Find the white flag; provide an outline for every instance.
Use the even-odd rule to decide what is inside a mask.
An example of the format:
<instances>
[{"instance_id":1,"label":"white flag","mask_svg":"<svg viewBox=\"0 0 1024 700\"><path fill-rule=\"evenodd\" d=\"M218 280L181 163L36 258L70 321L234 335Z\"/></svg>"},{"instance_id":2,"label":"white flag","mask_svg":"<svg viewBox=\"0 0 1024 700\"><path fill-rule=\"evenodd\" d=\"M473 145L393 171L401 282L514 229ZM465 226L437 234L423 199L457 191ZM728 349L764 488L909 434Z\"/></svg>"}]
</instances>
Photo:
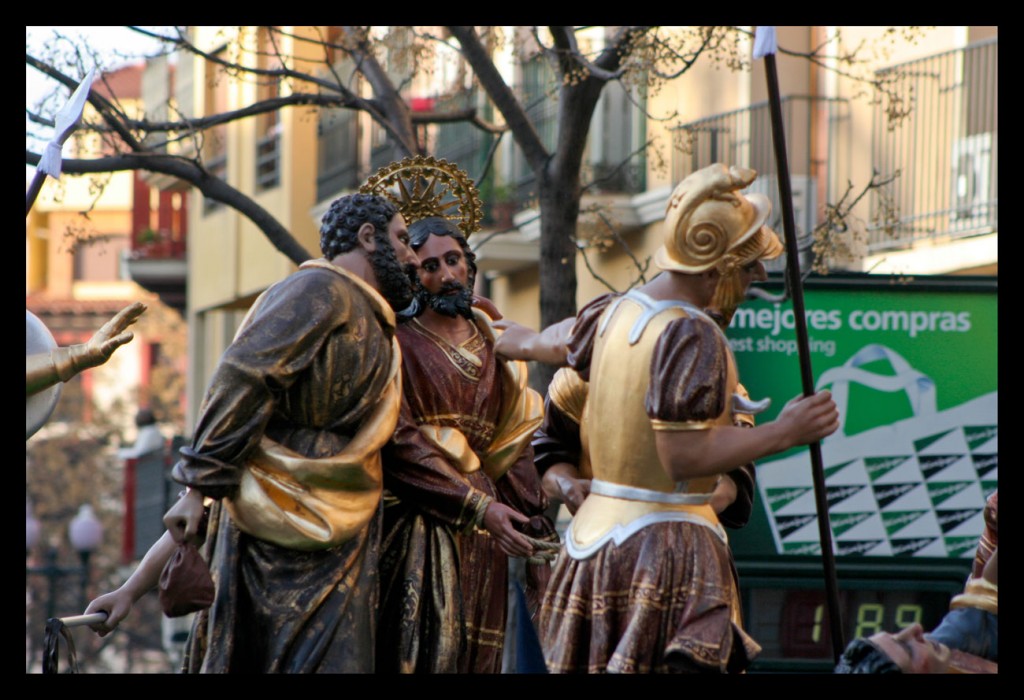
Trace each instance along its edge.
<instances>
[{"instance_id":1,"label":"white flag","mask_svg":"<svg viewBox=\"0 0 1024 700\"><path fill-rule=\"evenodd\" d=\"M777 50L776 30L774 26L758 26L755 32L755 39L753 51L753 58L758 59L770 54L774 55Z\"/></svg>"},{"instance_id":2,"label":"white flag","mask_svg":"<svg viewBox=\"0 0 1024 700\"><path fill-rule=\"evenodd\" d=\"M37 167L38 171L49 175L54 178L59 178L61 171L61 153L63 144L79 120L83 112L85 103L95 74L95 67L92 67L67 102L56 115L54 135L47 145Z\"/></svg>"}]
</instances>

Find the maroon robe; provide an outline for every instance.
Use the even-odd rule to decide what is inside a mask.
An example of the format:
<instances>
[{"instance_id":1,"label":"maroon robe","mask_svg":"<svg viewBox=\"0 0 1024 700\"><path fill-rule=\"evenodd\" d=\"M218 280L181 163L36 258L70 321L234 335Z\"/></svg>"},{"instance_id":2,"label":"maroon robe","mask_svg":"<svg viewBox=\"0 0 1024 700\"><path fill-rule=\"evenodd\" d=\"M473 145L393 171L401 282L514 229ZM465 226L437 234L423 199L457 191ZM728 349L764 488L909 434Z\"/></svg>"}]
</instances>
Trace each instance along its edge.
<instances>
[{"instance_id":1,"label":"maroon robe","mask_svg":"<svg viewBox=\"0 0 1024 700\"><path fill-rule=\"evenodd\" d=\"M398 337L402 348L404 401L393 441L384 452L385 504L381 562L381 614L378 632L378 671L500 673L507 611L508 557L479 524L486 505L493 498L532 518L526 534L551 537L554 529L543 513L547 505L533 461L533 449L527 444L511 468L495 482L481 469L463 474L417 427L422 424L459 429L474 452L482 459L495 436L502 404L501 367L495 359L492 343L479 330L457 348L414 321L398 327Z\"/></svg>"}]
</instances>

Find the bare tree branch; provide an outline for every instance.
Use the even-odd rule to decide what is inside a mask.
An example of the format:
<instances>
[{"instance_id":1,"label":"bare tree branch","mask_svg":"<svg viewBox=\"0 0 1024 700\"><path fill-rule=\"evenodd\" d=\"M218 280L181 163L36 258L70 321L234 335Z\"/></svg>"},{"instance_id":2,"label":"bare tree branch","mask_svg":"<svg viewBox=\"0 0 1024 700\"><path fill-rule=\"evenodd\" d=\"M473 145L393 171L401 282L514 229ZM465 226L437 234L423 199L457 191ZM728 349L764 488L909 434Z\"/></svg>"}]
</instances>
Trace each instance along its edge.
<instances>
[{"instance_id":1,"label":"bare tree branch","mask_svg":"<svg viewBox=\"0 0 1024 700\"><path fill-rule=\"evenodd\" d=\"M371 86L381 109L382 116L385 121L382 126L390 126L389 130L404 151L406 156L419 153L423 150L416 138L415 132L407 127L410 123L411 110L373 53L369 43L368 32L363 29L354 27L344 27L343 29L350 44L349 53L355 61L357 68Z\"/></svg>"},{"instance_id":2,"label":"bare tree branch","mask_svg":"<svg viewBox=\"0 0 1024 700\"><path fill-rule=\"evenodd\" d=\"M630 289L638 284L647 282L646 275L651 262L650 255L642 264L639 260L621 234L618 227L613 224L609 219L604 209L598 208L594 212L606 227L611 237L619 244L638 271L638 278L631 283L629 287Z\"/></svg>"},{"instance_id":3,"label":"bare tree branch","mask_svg":"<svg viewBox=\"0 0 1024 700\"><path fill-rule=\"evenodd\" d=\"M567 59L581 67L589 74L600 80L607 82L620 79L627 69L620 58L627 53L628 45L650 30L651 27L638 26L632 27L620 27L599 54L596 61L588 61L580 50L577 42L574 29L559 26L550 28L556 44ZM606 68L610 65L615 65L614 69Z\"/></svg>"},{"instance_id":4,"label":"bare tree branch","mask_svg":"<svg viewBox=\"0 0 1024 700\"><path fill-rule=\"evenodd\" d=\"M480 83L504 118L531 168L536 173L542 172L550 156L522 106L497 69L473 27L451 26L449 30L461 46L461 54L473 69Z\"/></svg>"},{"instance_id":5,"label":"bare tree branch","mask_svg":"<svg viewBox=\"0 0 1024 700\"><path fill-rule=\"evenodd\" d=\"M581 242L577 241L576 246L587 269L593 278L605 286L609 291L614 292L618 291L615 287L602 277L600 276L592 265L586 251L587 246Z\"/></svg>"},{"instance_id":6,"label":"bare tree branch","mask_svg":"<svg viewBox=\"0 0 1024 700\"><path fill-rule=\"evenodd\" d=\"M654 71L657 76L664 80L671 80L680 76L691 68L697 61L703 53L713 45L714 33L715 27L706 27L702 41L698 47L685 56L681 54L668 44L658 39L657 43L665 49L669 54L682 63L682 66L677 70L670 73L663 73L655 67Z\"/></svg>"},{"instance_id":7,"label":"bare tree branch","mask_svg":"<svg viewBox=\"0 0 1024 700\"><path fill-rule=\"evenodd\" d=\"M198 189L206 197L222 203L238 211L252 221L264 233L271 244L297 265L313 257L270 213L246 195L208 172L195 161L168 155L142 154L121 154L113 156L87 159L63 159L62 172L72 174L102 173L129 170L146 170L176 177L188 182ZM26 150L26 165L37 165L40 158L39 154Z\"/></svg>"}]
</instances>

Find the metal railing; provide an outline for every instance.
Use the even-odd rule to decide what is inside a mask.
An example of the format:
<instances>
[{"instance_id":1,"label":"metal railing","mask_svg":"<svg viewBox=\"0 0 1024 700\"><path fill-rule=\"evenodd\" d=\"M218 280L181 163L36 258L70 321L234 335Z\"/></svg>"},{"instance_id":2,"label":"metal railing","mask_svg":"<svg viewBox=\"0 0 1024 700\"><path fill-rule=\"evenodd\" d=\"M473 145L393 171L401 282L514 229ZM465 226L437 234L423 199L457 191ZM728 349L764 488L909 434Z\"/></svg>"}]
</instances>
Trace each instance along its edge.
<instances>
[{"instance_id":1,"label":"metal railing","mask_svg":"<svg viewBox=\"0 0 1024 700\"><path fill-rule=\"evenodd\" d=\"M869 251L908 247L923 239L954 239L990 233L998 229L998 206L997 189L998 155L997 131L998 39L993 39L878 71L875 76L893 93L908 101L909 115L894 123L888 115L889 99L881 99L875 109L872 136L872 156L875 169L884 175L899 172L899 177L872 197L872 222L868 241Z\"/></svg>"},{"instance_id":2,"label":"metal railing","mask_svg":"<svg viewBox=\"0 0 1024 700\"><path fill-rule=\"evenodd\" d=\"M280 135L275 132L256 141L256 185L258 192L278 186L280 179Z\"/></svg>"},{"instance_id":3,"label":"metal railing","mask_svg":"<svg viewBox=\"0 0 1024 700\"><path fill-rule=\"evenodd\" d=\"M352 190L359 186L360 180L358 152L358 128L356 112L346 109L324 109L319 110L318 141L317 198L319 202L344 190Z\"/></svg>"}]
</instances>

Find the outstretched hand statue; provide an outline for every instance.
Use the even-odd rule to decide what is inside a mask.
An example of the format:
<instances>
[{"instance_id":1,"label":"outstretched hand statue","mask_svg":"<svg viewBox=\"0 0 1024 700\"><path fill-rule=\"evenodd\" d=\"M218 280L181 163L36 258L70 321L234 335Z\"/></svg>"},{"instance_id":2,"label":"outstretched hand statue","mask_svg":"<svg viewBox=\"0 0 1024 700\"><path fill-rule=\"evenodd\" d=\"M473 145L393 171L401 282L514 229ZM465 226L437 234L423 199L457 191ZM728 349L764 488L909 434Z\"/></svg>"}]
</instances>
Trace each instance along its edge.
<instances>
[{"instance_id":1,"label":"outstretched hand statue","mask_svg":"<svg viewBox=\"0 0 1024 700\"><path fill-rule=\"evenodd\" d=\"M26 375L27 395L31 396L59 382L66 382L83 370L104 364L117 348L133 339L133 332L125 330L137 320L146 309L146 305L140 302L135 302L120 311L99 329L88 342L71 346L54 348L51 352L33 354L26 357L27 369Z\"/></svg>"}]
</instances>

